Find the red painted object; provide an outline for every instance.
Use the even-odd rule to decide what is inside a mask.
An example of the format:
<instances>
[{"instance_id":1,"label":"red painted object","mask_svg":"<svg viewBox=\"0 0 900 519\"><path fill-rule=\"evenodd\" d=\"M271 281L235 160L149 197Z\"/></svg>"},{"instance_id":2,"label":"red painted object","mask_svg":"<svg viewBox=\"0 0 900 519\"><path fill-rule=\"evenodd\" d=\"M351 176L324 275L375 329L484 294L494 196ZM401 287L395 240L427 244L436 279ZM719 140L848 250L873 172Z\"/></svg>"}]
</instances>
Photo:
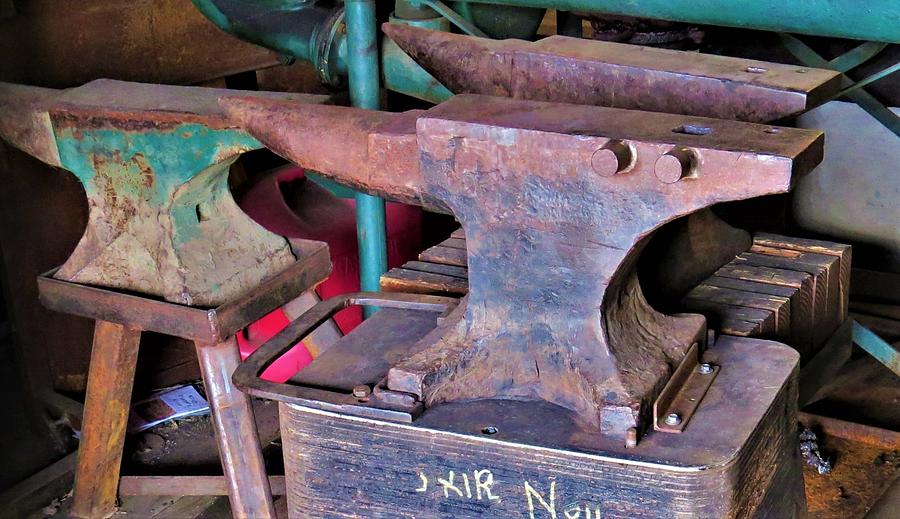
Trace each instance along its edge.
<instances>
[{"instance_id":1,"label":"red painted object","mask_svg":"<svg viewBox=\"0 0 900 519\"><path fill-rule=\"evenodd\" d=\"M288 167L274 171L251 188L238 203L243 211L268 230L287 237L328 242L333 268L331 276L316 288L317 295L322 299L360 290L358 250L356 241L355 200L340 198L306 178L302 168ZM386 206L388 265L392 268L414 259L421 248L421 208L388 202ZM290 322L282 310L278 309L253 324L237 337L243 359L281 330ZM299 345L277 360L263 375L264 379L283 383L313 360L305 345ZM337 314L334 320L341 332L346 335L362 321L361 307L351 307Z\"/></svg>"}]
</instances>

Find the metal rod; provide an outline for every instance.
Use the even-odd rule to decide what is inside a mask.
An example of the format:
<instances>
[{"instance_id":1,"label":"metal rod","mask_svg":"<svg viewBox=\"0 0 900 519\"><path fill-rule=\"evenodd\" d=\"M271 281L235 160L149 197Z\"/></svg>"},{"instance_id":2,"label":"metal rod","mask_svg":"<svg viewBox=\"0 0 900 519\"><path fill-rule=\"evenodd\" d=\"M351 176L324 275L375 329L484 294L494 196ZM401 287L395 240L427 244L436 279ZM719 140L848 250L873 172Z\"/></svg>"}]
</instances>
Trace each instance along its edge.
<instances>
[{"instance_id":1,"label":"metal rod","mask_svg":"<svg viewBox=\"0 0 900 519\"><path fill-rule=\"evenodd\" d=\"M855 321L853 323L853 342L859 346L877 360L900 377L900 350L897 346L889 343L859 323Z\"/></svg>"},{"instance_id":2,"label":"metal rod","mask_svg":"<svg viewBox=\"0 0 900 519\"><path fill-rule=\"evenodd\" d=\"M375 2L371 0L350 0L345 3L345 20L347 28L349 91L353 106L366 109L376 110L380 109L380 87L377 40L377 25L375 13ZM385 207L383 199L363 193L355 194L357 217L357 233L359 253L361 291L378 291L381 275L387 271L386 231L385 226ZM374 312L366 308L366 318Z\"/></svg>"}]
</instances>

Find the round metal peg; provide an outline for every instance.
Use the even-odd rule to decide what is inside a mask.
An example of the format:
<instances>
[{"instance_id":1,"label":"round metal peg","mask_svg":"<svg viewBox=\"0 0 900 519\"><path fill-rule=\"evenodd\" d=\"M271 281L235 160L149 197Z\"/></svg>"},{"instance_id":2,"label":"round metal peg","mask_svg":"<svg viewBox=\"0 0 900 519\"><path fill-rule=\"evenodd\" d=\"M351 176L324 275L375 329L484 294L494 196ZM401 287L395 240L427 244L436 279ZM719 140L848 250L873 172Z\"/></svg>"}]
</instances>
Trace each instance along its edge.
<instances>
[{"instance_id":1,"label":"round metal peg","mask_svg":"<svg viewBox=\"0 0 900 519\"><path fill-rule=\"evenodd\" d=\"M677 182L685 177L693 175L698 163L696 152L688 148L674 148L660 157L655 164L655 174L660 181L667 184L671 184Z\"/></svg>"},{"instance_id":2,"label":"round metal peg","mask_svg":"<svg viewBox=\"0 0 900 519\"><path fill-rule=\"evenodd\" d=\"M682 420L679 414L675 413L671 413L666 416L665 421L666 425L675 426L681 424Z\"/></svg>"},{"instance_id":3,"label":"round metal peg","mask_svg":"<svg viewBox=\"0 0 900 519\"><path fill-rule=\"evenodd\" d=\"M635 159L635 153L632 147L623 141L614 139L608 141L604 146L598 149L592 154L591 161L591 165L595 173L604 177L611 177L628 170L634 165Z\"/></svg>"}]
</instances>

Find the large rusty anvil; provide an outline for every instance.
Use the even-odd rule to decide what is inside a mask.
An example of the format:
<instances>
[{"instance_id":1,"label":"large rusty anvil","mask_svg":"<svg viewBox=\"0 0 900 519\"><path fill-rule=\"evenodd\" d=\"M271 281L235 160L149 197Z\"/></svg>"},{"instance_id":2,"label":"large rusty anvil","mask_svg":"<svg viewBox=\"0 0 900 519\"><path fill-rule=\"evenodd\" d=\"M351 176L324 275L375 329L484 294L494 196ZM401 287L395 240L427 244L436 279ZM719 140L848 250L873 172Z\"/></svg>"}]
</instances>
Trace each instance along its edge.
<instances>
[{"instance_id":1,"label":"large rusty anvil","mask_svg":"<svg viewBox=\"0 0 900 519\"><path fill-rule=\"evenodd\" d=\"M631 428L645 429L651 404L692 345L704 343L705 319L698 315L666 316L646 304L633 267L648 236L665 223L714 204L789 191L794 176L807 172L821 160L824 140L821 132L687 116L461 94L431 109L397 114L251 98L220 99L229 115L274 152L335 180L389 198L452 212L462 224L468 241L469 300L423 341L420 351L391 368L387 388L413 394L429 407L443 402L491 398L547 401L576 412L580 419L605 434L620 438Z\"/></svg>"},{"instance_id":2,"label":"large rusty anvil","mask_svg":"<svg viewBox=\"0 0 900 519\"><path fill-rule=\"evenodd\" d=\"M70 170L82 183L88 200L89 218L86 231L70 258L54 273L56 278L79 283L123 289L161 297L176 303L213 307L237 296L295 261L287 241L256 224L237 207L227 187L229 166L243 153L263 146L227 119L215 100L227 90L168 86L99 80L74 89L55 90L0 83L0 137L50 165ZM322 103L326 96L251 93L261 97L289 99L295 102Z\"/></svg>"}]
</instances>

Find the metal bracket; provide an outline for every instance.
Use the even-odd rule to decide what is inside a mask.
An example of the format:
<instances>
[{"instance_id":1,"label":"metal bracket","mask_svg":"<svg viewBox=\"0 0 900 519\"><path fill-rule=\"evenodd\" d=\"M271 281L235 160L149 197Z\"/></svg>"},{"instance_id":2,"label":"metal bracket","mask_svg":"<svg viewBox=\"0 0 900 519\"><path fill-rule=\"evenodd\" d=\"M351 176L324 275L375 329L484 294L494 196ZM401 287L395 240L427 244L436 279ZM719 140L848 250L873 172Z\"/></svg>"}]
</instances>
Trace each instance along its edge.
<instances>
[{"instance_id":1,"label":"metal bracket","mask_svg":"<svg viewBox=\"0 0 900 519\"><path fill-rule=\"evenodd\" d=\"M682 433L722 367L708 363L699 363L699 344L695 342L691 346L683 360L665 386L653 406L654 420L654 430L669 433Z\"/></svg>"}]
</instances>

